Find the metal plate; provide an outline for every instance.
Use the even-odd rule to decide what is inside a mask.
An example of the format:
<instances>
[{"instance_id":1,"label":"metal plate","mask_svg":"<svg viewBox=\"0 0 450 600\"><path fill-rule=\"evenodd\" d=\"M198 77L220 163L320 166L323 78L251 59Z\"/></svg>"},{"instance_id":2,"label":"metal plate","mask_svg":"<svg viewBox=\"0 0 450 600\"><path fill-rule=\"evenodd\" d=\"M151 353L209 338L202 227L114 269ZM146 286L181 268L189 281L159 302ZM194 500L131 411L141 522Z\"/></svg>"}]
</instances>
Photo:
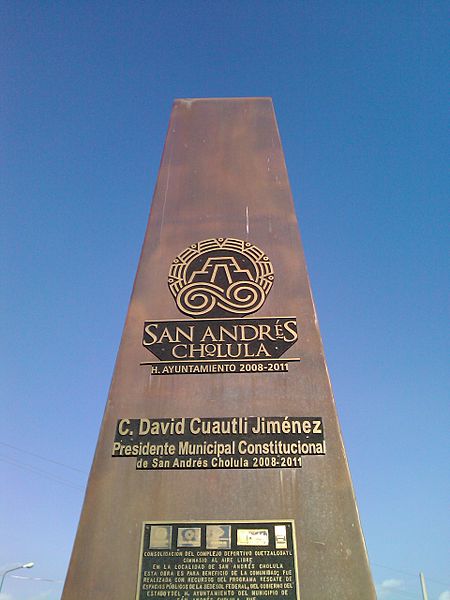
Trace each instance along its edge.
<instances>
[{"instance_id":1,"label":"metal plate","mask_svg":"<svg viewBox=\"0 0 450 600\"><path fill-rule=\"evenodd\" d=\"M278 597L288 600L299 600L295 536L295 526L293 521L226 521L158 522L147 522L143 524L136 600L159 600L165 598L182 598L186 600L201 600L205 598L234 599L257 598L267 600Z\"/></svg>"}]
</instances>

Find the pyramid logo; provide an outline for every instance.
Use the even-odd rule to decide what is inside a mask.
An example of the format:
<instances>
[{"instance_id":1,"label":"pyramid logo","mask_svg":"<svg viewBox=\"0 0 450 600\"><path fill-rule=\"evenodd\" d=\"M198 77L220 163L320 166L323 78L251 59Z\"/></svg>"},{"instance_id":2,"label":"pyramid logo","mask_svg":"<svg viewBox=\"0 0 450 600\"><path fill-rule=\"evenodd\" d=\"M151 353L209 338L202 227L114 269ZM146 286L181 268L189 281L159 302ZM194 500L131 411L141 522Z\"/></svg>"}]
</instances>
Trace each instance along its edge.
<instances>
[{"instance_id":1,"label":"pyramid logo","mask_svg":"<svg viewBox=\"0 0 450 600\"><path fill-rule=\"evenodd\" d=\"M180 311L194 318L210 317L217 318L234 316L241 317L256 312L264 303L273 283L274 277L272 265L267 255L252 243L232 238L213 238L192 244L177 256L170 266L168 282L170 290Z\"/></svg>"}]
</instances>

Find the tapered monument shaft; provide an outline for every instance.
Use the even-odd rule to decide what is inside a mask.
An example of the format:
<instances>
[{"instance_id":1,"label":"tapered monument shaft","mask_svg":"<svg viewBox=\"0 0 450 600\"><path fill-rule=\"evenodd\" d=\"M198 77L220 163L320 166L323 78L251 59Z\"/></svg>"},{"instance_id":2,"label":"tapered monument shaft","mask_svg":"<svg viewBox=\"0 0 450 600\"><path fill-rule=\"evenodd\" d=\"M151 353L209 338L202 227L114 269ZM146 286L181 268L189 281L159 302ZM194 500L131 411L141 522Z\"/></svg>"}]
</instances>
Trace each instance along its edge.
<instances>
[{"instance_id":1,"label":"tapered monument shaft","mask_svg":"<svg viewBox=\"0 0 450 600\"><path fill-rule=\"evenodd\" d=\"M324 356L282 150L271 100L267 98L178 100L174 103L149 221L62 599L125 600L152 598L282 598L308 600L375 600L375 595Z\"/></svg>"}]
</instances>

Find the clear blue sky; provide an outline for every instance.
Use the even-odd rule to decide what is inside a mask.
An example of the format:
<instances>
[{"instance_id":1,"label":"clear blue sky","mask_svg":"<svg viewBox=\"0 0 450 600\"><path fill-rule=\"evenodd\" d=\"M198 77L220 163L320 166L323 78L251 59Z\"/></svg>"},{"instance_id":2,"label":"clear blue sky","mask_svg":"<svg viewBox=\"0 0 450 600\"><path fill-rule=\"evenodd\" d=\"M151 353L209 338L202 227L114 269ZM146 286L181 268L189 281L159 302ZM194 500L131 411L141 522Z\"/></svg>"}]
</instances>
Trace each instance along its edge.
<instances>
[{"instance_id":1,"label":"clear blue sky","mask_svg":"<svg viewBox=\"0 0 450 600\"><path fill-rule=\"evenodd\" d=\"M277 1L41 2L3 0L0 5L1 115L1 305L0 568L34 559L36 567L19 575L64 580L139 255L172 102L174 97L273 96L281 133L333 385L375 581L382 600L420 600L419 569L427 574L430 600L450 600L450 574L448 568L448 379L445 368L448 345L446 222L449 179L444 165L449 156L445 84L448 79L449 3L437 1ZM58 600L63 586L58 583L14 579L8 576L1 600ZM69 465L79 472L41 459L33 454Z\"/></svg>"}]
</instances>

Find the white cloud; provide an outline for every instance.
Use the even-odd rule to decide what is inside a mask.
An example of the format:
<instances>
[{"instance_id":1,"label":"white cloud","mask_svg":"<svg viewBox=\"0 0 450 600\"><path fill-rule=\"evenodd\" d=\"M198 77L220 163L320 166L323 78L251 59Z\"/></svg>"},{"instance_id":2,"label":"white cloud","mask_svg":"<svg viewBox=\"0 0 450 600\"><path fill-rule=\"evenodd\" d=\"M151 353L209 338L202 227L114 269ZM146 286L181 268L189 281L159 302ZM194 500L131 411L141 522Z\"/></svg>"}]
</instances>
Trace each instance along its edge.
<instances>
[{"instance_id":1,"label":"white cloud","mask_svg":"<svg viewBox=\"0 0 450 600\"><path fill-rule=\"evenodd\" d=\"M0 592L0 600L13 600L13 596L7 593L2 592L1 594Z\"/></svg>"},{"instance_id":2,"label":"white cloud","mask_svg":"<svg viewBox=\"0 0 450 600\"><path fill-rule=\"evenodd\" d=\"M439 595L439 599L437 600L450 600L450 590L446 590Z\"/></svg>"},{"instance_id":3,"label":"white cloud","mask_svg":"<svg viewBox=\"0 0 450 600\"><path fill-rule=\"evenodd\" d=\"M394 579L388 579L383 581L381 585L381 589L388 590L394 590L401 589L403 586L403 582L402 580Z\"/></svg>"},{"instance_id":4,"label":"white cloud","mask_svg":"<svg viewBox=\"0 0 450 600\"><path fill-rule=\"evenodd\" d=\"M392 592L404 589L404 582L399 579L387 579L377 586L379 598L389 598Z\"/></svg>"}]
</instances>

